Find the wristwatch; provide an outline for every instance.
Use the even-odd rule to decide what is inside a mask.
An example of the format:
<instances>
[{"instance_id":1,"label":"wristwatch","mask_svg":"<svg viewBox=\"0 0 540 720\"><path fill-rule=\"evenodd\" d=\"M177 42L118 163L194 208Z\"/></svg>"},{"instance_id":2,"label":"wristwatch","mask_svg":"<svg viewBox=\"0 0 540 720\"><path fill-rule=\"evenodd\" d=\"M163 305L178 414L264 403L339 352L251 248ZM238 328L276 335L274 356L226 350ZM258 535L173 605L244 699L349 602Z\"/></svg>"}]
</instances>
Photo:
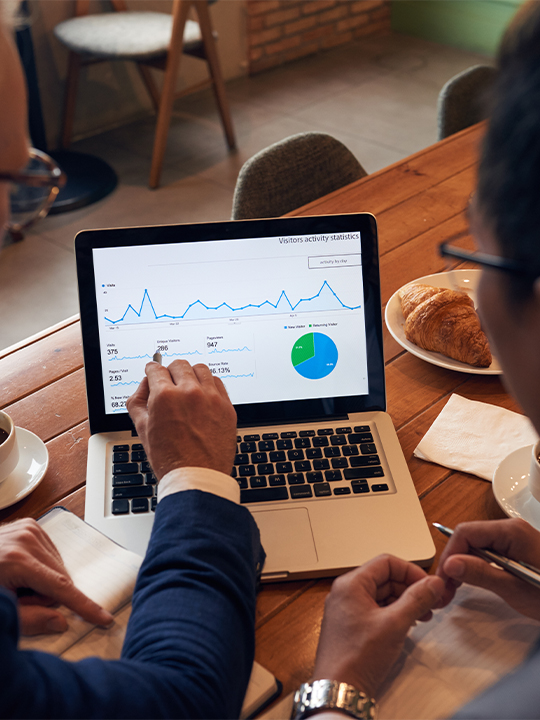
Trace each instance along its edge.
<instances>
[{"instance_id":1,"label":"wristwatch","mask_svg":"<svg viewBox=\"0 0 540 720\"><path fill-rule=\"evenodd\" d=\"M374 699L370 698L364 693L358 690L353 686L346 683L324 679L302 684L295 694L291 716L291 720L300 720L322 710L337 710L360 720L373 720L376 716L376 703Z\"/></svg>"}]
</instances>

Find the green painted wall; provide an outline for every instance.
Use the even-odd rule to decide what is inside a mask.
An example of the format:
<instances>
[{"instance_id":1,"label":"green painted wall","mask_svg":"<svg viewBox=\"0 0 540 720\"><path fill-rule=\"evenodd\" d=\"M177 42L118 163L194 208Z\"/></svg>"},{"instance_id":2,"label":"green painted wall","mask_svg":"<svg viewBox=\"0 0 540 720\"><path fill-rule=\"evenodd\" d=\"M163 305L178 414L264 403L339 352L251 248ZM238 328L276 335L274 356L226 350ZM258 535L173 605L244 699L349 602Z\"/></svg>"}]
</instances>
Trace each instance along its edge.
<instances>
[{"instance_id":1,"label":"green painted wall","mask_svg":"<svg viewBox=\"0 0 540 720\"><path fill-rule=\"evenodd\" d=\"M395 31L454 46L488 55L494 54L504 29L524 0L393 0L391 5L392 11L392 27Z\"/></svg>"}]
</instances>

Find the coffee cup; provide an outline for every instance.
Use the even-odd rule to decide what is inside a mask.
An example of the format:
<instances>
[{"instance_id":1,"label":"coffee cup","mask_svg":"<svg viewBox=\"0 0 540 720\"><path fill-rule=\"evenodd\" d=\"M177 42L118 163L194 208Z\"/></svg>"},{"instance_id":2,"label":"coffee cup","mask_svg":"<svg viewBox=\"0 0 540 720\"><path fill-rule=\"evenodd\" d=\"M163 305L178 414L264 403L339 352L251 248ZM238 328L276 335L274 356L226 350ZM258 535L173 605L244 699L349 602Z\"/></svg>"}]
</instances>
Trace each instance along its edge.
<instances>
[{"instance_id":1,"label":"coffee cup","mask_svg":"<svg viewBox=\"0 0 540 720\"><path fill-rule=\"evenodd\" d=\"M16 428L11 417L4 412L0 410L0 483L4 481L15 469L19 461L19 450L17 441Z\"/></svg>"},{"instance_id":2,"label":"coffee cup","mask_svg":"<svg viewBox=\"0 0 540 720\"><path fill-rule=\"evenodd\" d=\"M532 450L529 474L529 489L533 497L538 501L540 501L540 439L536 444L532 446Z\"/></svg>"}]
</instances>

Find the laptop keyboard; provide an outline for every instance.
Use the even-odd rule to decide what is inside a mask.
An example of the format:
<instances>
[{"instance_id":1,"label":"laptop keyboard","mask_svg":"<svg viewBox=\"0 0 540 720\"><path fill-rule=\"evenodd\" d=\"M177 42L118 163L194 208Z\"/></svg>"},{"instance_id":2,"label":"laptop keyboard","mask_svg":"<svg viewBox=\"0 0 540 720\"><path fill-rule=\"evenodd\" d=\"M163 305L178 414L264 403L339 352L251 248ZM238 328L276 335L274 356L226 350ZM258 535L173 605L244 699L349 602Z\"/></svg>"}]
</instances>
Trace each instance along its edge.
<instances>
[{"instance_id":1,"label":"laptop keyboard","mask_svg":"<svg viewBox=\"0 0 540 720\"><path fill-rule=\"evenodd\" d=\"M325 428L256 435L238 436L238 449L232 474L241 487L241 503L252 503L291 499L303 499L389 491L388 485L384 480L384 473L370 427L366 426Z\"/></svg>"},{"instance_id":2,"label":"laptop keyboard","mask_svg":"<svg viewBox=\"0 0 540 720\"><path fill-rule=\"evenodd\" d=\"M152 471L141 443L113 445L113 453L112 506L111 510L114 515L146 513L155 510L157 503L157 480Z\"/></svg>"},{"instance_id":3,"label":"laptop keyboard","mask_svg":"<svg viewBox=\"0 0 540 720\"><path fill-rule=\"evenodd\" d=\"M390 491L384 479L384 472L370 426L362 425L267 433L237 435L237 448L232 475L240 486L241 504L350 495L365 495ZM112 514L145 513L154 511L157 503L157 482L140 443L113 446Z\"/></svg>"}]
</instances>

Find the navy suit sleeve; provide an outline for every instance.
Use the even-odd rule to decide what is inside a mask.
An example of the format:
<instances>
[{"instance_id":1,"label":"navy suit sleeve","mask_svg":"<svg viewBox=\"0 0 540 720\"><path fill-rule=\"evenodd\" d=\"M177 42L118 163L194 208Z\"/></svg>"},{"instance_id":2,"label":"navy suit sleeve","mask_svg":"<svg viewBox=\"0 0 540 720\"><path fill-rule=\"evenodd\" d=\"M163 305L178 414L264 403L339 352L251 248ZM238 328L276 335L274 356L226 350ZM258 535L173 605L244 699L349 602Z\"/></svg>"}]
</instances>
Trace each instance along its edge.
<instances>
[{"instance_id":1,"label":"navy suit sleeve","mask_svg":"<svg viewBox=\"0 0 540 720\"><path fill-rule=\"evenodd\" d=\"M132 612L120 661L107 661L91 658L73 664L44 653L17 650L18 630L16 612L12 599L0 592L0 713L2 717L76 718L80 717L135 718L225 718L238 717L249 678L254 654L254 625L257 571L264 560L257 527L247 509L211 494L192 490L167 496L158 506L152 536L134 591Z\"/></svg>"}]
</instances>

